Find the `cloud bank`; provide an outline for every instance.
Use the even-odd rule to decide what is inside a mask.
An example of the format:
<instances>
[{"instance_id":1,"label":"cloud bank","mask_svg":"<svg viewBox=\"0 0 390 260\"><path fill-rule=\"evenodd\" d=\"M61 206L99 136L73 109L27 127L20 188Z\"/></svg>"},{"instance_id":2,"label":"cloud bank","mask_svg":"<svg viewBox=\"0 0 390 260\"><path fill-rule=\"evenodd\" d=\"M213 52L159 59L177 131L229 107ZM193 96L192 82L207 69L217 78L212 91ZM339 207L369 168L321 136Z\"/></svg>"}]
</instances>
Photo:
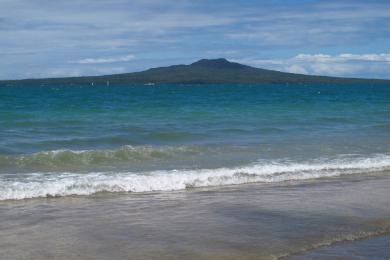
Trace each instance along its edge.
<instances>
[{"instance_id":1,"label":"cloud bank","mask_svg":"<svg viewBox=\"0 0 390 260\"><path fill-rule=\"evenodd\" d=\"M71 75L96 75L108 73L114 70L137 71L151 67L181 63L189 63L201 58L216 58L223 57L236 60L264 60L261 65L292 71L315 73L335 73L335 75L390 78L389 72L381 68L378 63L387 61L390 43L390 2L386 0L369 1L365 0L331 0L327 1L309 0L238 1L234 0L219 1L201 0L197 1L185 0L117 0L107 1L85 0L80 1L22 0L0 0L0 79L49 76L55 71ZM136 54L137 62L132 62L134 58L131 54ZM284 64L276 66L277 59ZM338 69L328 67L334 64ZM308 56L298 57L300 53Z\"/></svg>"},{"instance_id":2,"label":"cloud bank","mask_svg":"<svg viewBox=\"0 0 390 260\"><path fill-rule=\"evenodd\" d=\"M299 54L290 58L280 59L242 59L236 61L259 67L264 67L293 73L319 75L361 77L369 72L372 75L383 75L390 72L390 53L381 53L359 54L344 53L335 55L323 54Z\"/></svg>"},{"instance_id":3,"label":"cloud bank","mask_svg":"<svg viewBox=\"0 0 390 260\"><path fill-rule=\"evenodd\" d=\"M88 58L75 61L70 61L70 63L83 64L93 64L110 63L125 62L133 60L135 57L135 56L130 54L130 55L123 56L121 57L103 58Z\"/></svg>"}]
</instances>

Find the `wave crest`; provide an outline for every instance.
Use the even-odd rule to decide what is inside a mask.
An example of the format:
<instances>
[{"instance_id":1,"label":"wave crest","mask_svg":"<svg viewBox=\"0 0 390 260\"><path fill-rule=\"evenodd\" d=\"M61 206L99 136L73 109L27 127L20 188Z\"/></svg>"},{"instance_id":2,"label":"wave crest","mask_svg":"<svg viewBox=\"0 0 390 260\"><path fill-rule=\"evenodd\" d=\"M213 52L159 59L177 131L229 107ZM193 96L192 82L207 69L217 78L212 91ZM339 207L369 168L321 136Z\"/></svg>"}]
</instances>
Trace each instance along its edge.
<instances>
[{"instance_id":1,"label":"wave crest","mask_svg":"<svg viewBox=\"0 0 390 260\"><path fill-rule=\"evenodd\" d=\"M0 179L0 200L20 199L42 197L78 195L89 195L100 192L142 192L165 191L182 190L190 188L262 182L266 183L320 178L367 172L390 170L390 155L379 155L371 158L338 159L325 162L299 163L281 163L277 162L259 163L243 167L210 169L184 170L141 172L99 172L83 174L79 173L40 173L18 174L18 179Z\"/></svg>"},{"instance_id":2,"label":"wave crest","mask_svg":"<svg viewBox=\"0 0 390 260\"><path fill-rule=\"evenodd\" d=\"M202 149L198 147L184 146L155 147L147 146L123 146L119 148L111 150L83 150L79 151L67 150L58 150L42 152L26 155L10 155L4 156L0 155L0 170L12 168L20 169L45 171L70 170L78 170L85 169L89 167L106 166L117 166L123 164L140 161L155 160L160 160L173 157L179 155L187 155L196 154L202 152Z\"/></svg>"}]
</instances>

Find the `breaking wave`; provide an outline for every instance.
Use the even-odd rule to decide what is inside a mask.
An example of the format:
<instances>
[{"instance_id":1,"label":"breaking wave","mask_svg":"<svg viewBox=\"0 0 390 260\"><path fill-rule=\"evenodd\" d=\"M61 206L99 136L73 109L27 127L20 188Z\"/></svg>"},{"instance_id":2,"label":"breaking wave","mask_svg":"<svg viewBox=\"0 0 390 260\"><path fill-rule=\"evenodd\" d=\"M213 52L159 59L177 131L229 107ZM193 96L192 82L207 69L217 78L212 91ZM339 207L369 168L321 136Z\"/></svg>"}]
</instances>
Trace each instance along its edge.
<instances>
[{"instance_id":1,"label":"breaking wave","mask_svg":"<svg viewBox=\"0 0 390 260\"><path fill-rule=\"evenodd\" d=\"M390 155L377 155L369 158L340 159L306 162L308 163L288 162L268 162L258 163L241 167L230 168L178 170L142 172L106 172L74 173L68 172L34 173L10 175L0 175L0 200L23 199L29 198L76 195L89 195L101 192L145 192L181 190L199 187L230 185L260 182L267 183L311 179L361 173L390 170Z\"/></svg>"},{"instance_id":2,"label":"breaking wave","mask_svg":"<svg viewBox=\"0 0 390 260\"><path fill-rule=\"evenodd\" d=\"M133 162L144 161L161 160L178 156L186 156L203 152L206 148L191 146L164 146L160 147L142 146L132 146L128 145L112 150L82 150L78 151L70 150L58 150L41 152L24 155L0 155L0 170L10 168L24 170L52 171L65 170L63 169L80 170L87 169L92 166L116 166Z\"/></svg>"}]
</instances>

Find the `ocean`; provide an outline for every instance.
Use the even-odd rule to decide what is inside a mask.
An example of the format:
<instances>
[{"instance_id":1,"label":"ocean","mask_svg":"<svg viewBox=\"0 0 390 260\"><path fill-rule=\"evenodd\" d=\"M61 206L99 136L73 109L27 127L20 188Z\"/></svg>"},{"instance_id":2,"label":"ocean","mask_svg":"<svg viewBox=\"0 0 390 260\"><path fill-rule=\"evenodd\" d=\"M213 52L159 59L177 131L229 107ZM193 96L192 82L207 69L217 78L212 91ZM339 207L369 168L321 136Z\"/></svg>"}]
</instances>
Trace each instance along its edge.
<instances>
[{"instance_id":1,"label":"ocean","mask_svg":"<svg viewBox=\"0 0 390 260\"><path fill-rule=\"evenodd\" d=\"M390 228L390 85L337 85L271 84L267 85L207 85L15 86L0 86L0 236L0 255L14 259L49 259L166 258L252 258L304 257L301 253L325 246L388 234ZM390 252L386 250L376 257L390 258Z\"/></svg>"}]
</instances>

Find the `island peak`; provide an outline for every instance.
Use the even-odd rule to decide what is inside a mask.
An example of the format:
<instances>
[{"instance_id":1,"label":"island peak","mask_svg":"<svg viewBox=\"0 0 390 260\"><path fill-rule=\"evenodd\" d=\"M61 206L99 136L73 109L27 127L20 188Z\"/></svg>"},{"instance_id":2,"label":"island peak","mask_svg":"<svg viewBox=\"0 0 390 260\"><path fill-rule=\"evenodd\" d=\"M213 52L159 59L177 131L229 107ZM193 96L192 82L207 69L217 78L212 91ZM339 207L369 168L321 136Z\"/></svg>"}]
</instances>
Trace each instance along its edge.
<instances>
[{"instance_id":1,"label":"island peak","mask_svg":"<svg viewBox=\"0 0 390 260\"><path fill-rule=\"evenodd\" d=\"M227 59L223 58L219 58L217 59L202 59L195 62L189 65L192 66L206 67L213 68L224 68L222 69L229 68L244 68L249 67L238 63L228 61Z\"/></svg>"}]
</instances>

